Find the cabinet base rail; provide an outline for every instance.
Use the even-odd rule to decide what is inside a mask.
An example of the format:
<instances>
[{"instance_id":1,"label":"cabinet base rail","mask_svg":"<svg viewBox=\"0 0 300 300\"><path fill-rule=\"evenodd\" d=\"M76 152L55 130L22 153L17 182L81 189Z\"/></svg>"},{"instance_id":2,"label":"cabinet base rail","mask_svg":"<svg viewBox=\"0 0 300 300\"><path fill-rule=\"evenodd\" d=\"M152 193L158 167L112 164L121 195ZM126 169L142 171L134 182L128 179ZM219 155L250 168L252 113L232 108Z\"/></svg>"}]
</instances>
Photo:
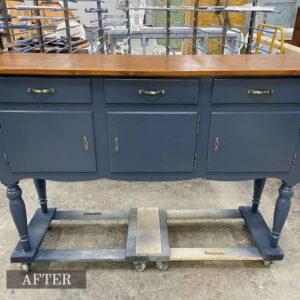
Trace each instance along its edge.
<instances>
[{"instance_id":1,"label":"cabinet base rail","mask_svg":"<svg viewBox=\"0 0 300 300\"><path fill-rule=\"evenodd\" d=\"M274 248L270 246L271 232L259 211L253 212L251 207L243 206L238 209L200 210L168 210L155 207L141 208L133 208L126 210L108 210L95 212L79 211L58 211L54 208L49 208L45 214L39 207L28 225L28 230L31 246L31 251L25 251L21 241L17 245L11 256L11 263L22 263L22 270L28 271L30 263L75 262L131 262L137 271L144 271L147 262L155 262L158 269L167 270L169 261L262 261L266 265L270 262L283 259L283 253L280 247ZM39 249L47 231L54 220L125 220L128 224L126 249ZM243 219L253 240L254 246L241 248L170 248L168 234L168 223L185 224L191 220L202 219L239 219Z\"/></svg>"}]
</instances>

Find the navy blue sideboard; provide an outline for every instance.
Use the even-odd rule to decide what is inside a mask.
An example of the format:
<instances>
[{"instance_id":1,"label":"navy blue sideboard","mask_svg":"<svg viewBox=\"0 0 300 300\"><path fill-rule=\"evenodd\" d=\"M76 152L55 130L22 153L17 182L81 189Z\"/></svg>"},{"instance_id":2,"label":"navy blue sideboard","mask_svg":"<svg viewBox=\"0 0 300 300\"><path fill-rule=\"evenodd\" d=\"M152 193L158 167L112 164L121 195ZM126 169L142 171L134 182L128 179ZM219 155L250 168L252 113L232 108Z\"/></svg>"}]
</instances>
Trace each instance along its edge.
<instances>
[{"instance_id":1,"label":"navy blue sideboard","mask_svg":"<svg viewBox=\"0 0 300 300\"><path fill-rule=\"evenodd\" d=\"M300 167L296 162L299 149L300 123L300 78L119 78L85 77L25 77L1 76L0 80L1 90L0 99L1 151L4 155L1 160L1 181L5 184L11 184L23 178L37 178L66 181L87 180L102 178L129 180L175 180L195 178L204 178L216 180L240 180L271 177L281 179L294 186L300 179Z\"/></svg>"},{"instance_id":2,"label":"navy blue sideboard","mask_svg":"<svg viewBox=\"0 0 300 300\"><path fill-rule=\"evenodd\" d=\"M176 77L92 76L63 76L1 75L0 80L0 180L6 186L12 215L20 236L19 252L32 252L31 238L28 230L25 207L18 181L27 178L34 178L43 212L48 213L45 180L68 181L94 180L101 178L136 181L182 180L196 178L231 181L236 180L255 180L252 214L257 212L260 198L266 178L279 178L282 182L276 204L273 228L267 245L261 246L276 249L278 240L289 211L294 185L300 181L300 166L297 155L300 151L300 77L294 76L209 77L205 76ZM283 257L281 252L274 259ZM241 211L245 216L249 211Z\"/></svg>"}]
</instances>

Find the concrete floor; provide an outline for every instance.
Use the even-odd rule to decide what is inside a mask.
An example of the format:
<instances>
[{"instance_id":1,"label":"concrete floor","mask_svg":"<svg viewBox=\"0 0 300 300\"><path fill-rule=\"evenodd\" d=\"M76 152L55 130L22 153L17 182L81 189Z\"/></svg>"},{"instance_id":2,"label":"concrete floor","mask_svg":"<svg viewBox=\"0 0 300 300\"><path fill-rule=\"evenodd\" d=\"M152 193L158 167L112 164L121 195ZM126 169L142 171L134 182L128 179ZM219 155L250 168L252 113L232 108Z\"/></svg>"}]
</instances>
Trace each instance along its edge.
<instances>
[{"instance_id":1,"label":"concrete floor","mask_svg":"<svg viewBox=\"0 0 300 300\"><path fill-rule=\"evenodd\" d=\"M270 268L264 268L260 262L228 262L224 263L214 262L176 262L170 264L170 269L166 272L160 272L151 264L144 273L136 273L130 264L122 263L82 264L52 264L34 265L33 269L87 269L87 290L7 290L5 270L19 269L19 265L11 265L8 259L18 240L16 231L10 216L4 189L1 185L0 190L0 260L1 267L0 286L0 299L124 299L265 299L300 299L300 254L299 250L300 238L300 186L296 187L291 211L280 242L285 254L285 260L277 263ZM124 209L132 207L151 206L178 209L236 208L240 205L250 204L252 193L252 182L225 183L200 180L177 182L149 183L135 183L100 180L95 182L79 183L64 183L48 182L49 207L57 207L62 210L72 209L77 210ZM126 227L123 225L95 224L81 226L69 224L54 224L43 245L44 248L54 247L65 248L71 247L94 248L125 247ZM230 221L225 223L206 223L201 225L175 226L170 227L170 236L171 246L189 247L244 246L252 244L242 222ZM274 205L280 181L276 180L268 180L262 200L261 209L268 224L271 224ZM37 198L32 181L25 180L20 183L30 219L37 207Z\"/></svg>"}]
</instances>

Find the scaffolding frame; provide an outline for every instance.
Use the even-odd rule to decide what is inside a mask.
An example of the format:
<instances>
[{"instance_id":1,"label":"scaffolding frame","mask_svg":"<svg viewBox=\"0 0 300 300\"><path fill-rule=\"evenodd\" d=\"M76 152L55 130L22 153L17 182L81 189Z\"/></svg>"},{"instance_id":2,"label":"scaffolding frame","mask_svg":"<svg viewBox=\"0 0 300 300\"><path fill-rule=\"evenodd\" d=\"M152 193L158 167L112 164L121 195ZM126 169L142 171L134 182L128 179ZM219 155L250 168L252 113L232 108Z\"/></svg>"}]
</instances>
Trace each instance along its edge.
<instances>
[{"instance_id":1,"label":"scaffolding frame","mask_svg":"<svg viewBox=\"0 0 300 300\"><path fill-rule=\"evenodd\" d=\"M268 53L261 46L257 47L254 43L254 34L262 29L255 27L256 16L259 12L267 14L276 12L274 7L259 6L257 0L253 0L253 6L229 6L229 1L225 0L224 5L216 6L199 6L199 0L195 0L193 6L181 5L183 6L172 6L171 0L166 0L166 6L159 6L133 7L130 0L123 0L124 5L118 8L125 15L122 23L106 22L110 19L118 18L120 21L120 16L108 16L108 9L103 8L106 0L90 0L96 3L96 8L85 9L86 13L97 14L97 19L90 21L95 27L92 33L96 35L92 44L92 53L98 54L109 54L113 52L108 46L109 36L108 38L109 28L119 25L126 28L124 35L125 54L132 54L131 35L132 28L130 19L132 11L162 11L166 13L165 39L166 51L166 55L175 54L170 45L171 35L176 34L175 29L171 25L172 14L180 11L193 13L193 24L192 29L193 33L191 39L182 38L182 42L191 45L192 51L192 55L204 54L208 54L208 50L201 47L199 40L199 32L207 35L206 39L216 43L220 48L220 54L226 54L226 50L229 50L229 54L238 54L235 48L227 44L228 32L235 32L241 29L229 28L229 13L251 13L249 26L239 26L248 32L248 42L241 39L236 42L245 47L247 55L253 52ZM1 27L5 34L1 35L2 42L6 47L8 51L25 52L55 52L59 53L63 52L74 53L79 50L75 46L81 43L72 39L77 34L71 34L71 29L75 27L70 24L71 18L69 12L74 9L69 9L69 2L76 3L83 0L63 0L63 7L49 7L48 9L52 11L63 11L64 18L42 16L41 11L47 9L45 6L39 5L39 0L33 0L33 6L28 6L24 5L13 8L7 7L5 0L1 0L1 5L0 10L2 23ZM210 37L208 31L198 26L200 12L214 13L217 12L223 15L222 33L220 38ZM44 33L45 28L53 28L52 34L56 33L55 24L58 21L65 21L65 28L59 30L65 30L66 36L61 38L51 39L47 39L48 33ZM16 24L13 22L14 18L9 14L10 9L24 10L33 11L35 15L26 17L16 17L20 21L26 21L24 24ZM16 38L17 34L12 34L12 29L19 29L20 33L27 32L36 31L37 35L30 36L32 38L20 39ZM42 25L43 18L52 21L53 25ZM59 45L51 50L45 47L55 43ZM34 26L26 22L34 19ZM51 4L55 0L46 0ZM24 0L13 0L22 3ZM74 19L79 20L76 16Z\"/></svg>"}]
</instances>

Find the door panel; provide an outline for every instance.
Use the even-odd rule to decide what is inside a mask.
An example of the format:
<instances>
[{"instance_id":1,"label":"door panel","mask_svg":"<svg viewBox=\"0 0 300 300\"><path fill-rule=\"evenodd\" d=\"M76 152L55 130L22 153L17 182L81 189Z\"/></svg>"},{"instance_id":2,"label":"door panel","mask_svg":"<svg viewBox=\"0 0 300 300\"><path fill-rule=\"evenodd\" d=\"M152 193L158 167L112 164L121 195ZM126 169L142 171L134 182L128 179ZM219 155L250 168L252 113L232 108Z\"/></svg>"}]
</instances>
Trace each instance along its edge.
<instances>
[{"instance_id":1,"label":"door panel","mask_svg":"<svg viewBox=\"0 0 300 300\"><path fill-rule=\"evenodd\" d=\"M213 112L211 118L211 123L209 145L207 168L207 172L290 172L291 165L299 134L300 122L300 112L251 112L247 113L239 112Z\"/></svg>"},{"instance_id":2,"label":"door panel","mask_svg":"<svg viewBox=\"0 0 300 300\"><path fill-rule=\"evenodd\" d=\"M11 172L92 172L96 171L96 164L92 112L88 111L49 111L45 112L41 111L1 111L0 116L2 131L3 144L8 158Z\"/></svg>"},{"instance_id":3,"label":"door panel","mask_svg":"<svg viewBox=\"0 0 300 300\"><path fill-rule=\"evenodd\" d=\"M163 112L159 113L155 112L109 112L108 117L110 148L110 166L111 172L193 172L193 163L195 151L196 135L197 112Z\"/></svg>"}]
</instances>

